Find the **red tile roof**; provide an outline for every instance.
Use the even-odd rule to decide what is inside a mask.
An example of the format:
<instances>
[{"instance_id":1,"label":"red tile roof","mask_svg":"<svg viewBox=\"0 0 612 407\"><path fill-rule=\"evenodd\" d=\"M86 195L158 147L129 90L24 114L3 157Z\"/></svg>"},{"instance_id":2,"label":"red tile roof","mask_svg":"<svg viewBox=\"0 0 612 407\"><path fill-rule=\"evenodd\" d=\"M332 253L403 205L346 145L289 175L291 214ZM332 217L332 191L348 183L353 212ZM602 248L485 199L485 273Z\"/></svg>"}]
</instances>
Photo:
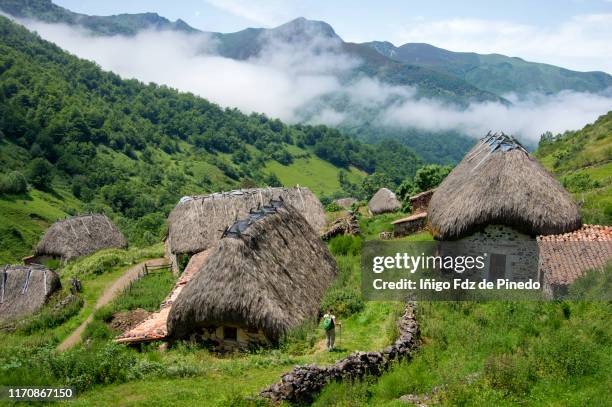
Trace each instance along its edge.
<instances>
[{"instance_id":1,"label":"red tile roof","mask_svg":"<svg viewBox=\"0 0 612 407\"><path fill-rule=\"evenodd\" d=\"M427 217L427 212L421 212L409 216L404 218L399 219L392 222L390 223L392 224L396 224L413 221L419 219L421 219Z\"/></svg>"},{"instance_id":2,"label":"red tile roof","mask_svg":"<svg viewBox=\"0 0 612 407\"><path fill-rule=\"evenodd\" d=\"M167 327L167 321L172 305L182 290L201 268L211 251L207 250L192 256L187 266L171 292L162 303L159 311L151 315L138 325L130 330L125 332L114 340L119 343L133 343L158 340L166 338L168 334Z\"/></svg>"},{"instance_id":3,"label":"red tile roof","mask_svg":"<svg viewBox=\"0 0 612 407\"><path fill-rule=\"evenodd\" d=\"M612 226L585 225L580 229L566 234L542 236L537 237L540 253L540 269L544 276L545 281L552 285L569 285L588 270L601 270L607 263L612 261Z\"/></svg>"}]
</instances>

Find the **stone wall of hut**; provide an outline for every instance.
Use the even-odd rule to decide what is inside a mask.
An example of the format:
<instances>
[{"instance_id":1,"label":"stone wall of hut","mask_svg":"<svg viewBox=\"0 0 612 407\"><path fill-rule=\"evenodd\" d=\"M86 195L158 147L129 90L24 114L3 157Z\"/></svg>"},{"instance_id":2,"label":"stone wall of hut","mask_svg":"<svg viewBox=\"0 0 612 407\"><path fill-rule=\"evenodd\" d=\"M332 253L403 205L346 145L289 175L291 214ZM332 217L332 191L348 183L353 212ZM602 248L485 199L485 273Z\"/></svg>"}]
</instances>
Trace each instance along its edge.
<instances>
[{"instance_id":1,"label":"stone wall of hut","mask_svg":"<svg viewBox=\"0 0 612 407\"><path fill-rule=\"evenodd\" d=\"M484 229L457 241L456 244L444 245L445 250L453 250L455 256L459 255L468 256L479 256L487 253L485 261L486 267L478 278L494 279L494 277L505 278L515 281L540 280L538 262L538 247L535 237L524 234L508 226L496 225L488 225ZM493 269L502 267L505 271L502 275L498 275ZM444 256L448 253L440 253Z\"/></svg>"},{"instance_id":2,"label":"stone wall of hut","mask_svg":"<svg viewBox=\"0 0 612 407\"><path fill-rule=\"evenodd\" d=\"M407 236L417 232L422 231L426 229L426 217L422 217L408 221L393 224L394 229L393 234L394 238L400 237Z\"/></svg>"},{"instance_id":3,"label":"stone wall of hut","mask_svg":"<svg viewBox=\"0 0 612 407\"><path fill-rule=\"evenodd\" d=\"M262 331L258 329L242 327L235 325L229 324L227 325L203 328L198 336L198 341L213 343L215 350L222 351L231 351L245 349L260 346L270 346L271 343ZM226 338L226 329L235 329L236 335L236 340Z\"/></svg>"}]
</instances>

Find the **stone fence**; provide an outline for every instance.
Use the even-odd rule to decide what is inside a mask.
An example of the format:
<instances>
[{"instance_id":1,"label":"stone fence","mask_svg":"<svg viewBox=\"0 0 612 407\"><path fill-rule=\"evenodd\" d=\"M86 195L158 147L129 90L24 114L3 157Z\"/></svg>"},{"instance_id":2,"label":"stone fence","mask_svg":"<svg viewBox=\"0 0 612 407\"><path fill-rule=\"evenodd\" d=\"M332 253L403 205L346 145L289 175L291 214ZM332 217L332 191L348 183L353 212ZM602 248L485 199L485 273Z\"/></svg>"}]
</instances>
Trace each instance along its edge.
<instances>
[{"instance_id":1,"label":"stone fence","mask_svg":"<svg viewBox=\"0 0 612 407\"><path fill-rule=\"evenodd\" d=\"M325 385L332 381L353 380L361 378L367 375L379 376L395 361L410 357L419 345L419 327L415 316L416 304L412 302L407 302L404 313L398 322L399 336L395 343L378 352L355 352L327 367L318 367L314 365L297 366L291 371L282 376L280 382L274 384L260 392L260 396L267 398L276 404L286 400L293 403L306 404L311 403L316 395L320 392Z\"/></svg>"}]
</instances>

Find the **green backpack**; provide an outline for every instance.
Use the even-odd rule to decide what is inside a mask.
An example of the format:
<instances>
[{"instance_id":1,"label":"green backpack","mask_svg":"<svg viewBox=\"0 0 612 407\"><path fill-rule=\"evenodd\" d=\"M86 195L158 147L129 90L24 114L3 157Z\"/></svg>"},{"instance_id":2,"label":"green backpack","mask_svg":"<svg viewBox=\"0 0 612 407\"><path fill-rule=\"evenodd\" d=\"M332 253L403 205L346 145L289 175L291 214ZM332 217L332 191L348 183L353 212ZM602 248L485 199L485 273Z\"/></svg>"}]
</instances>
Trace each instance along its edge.
<instances>
[{"instance_id":1,"label":"green backpack","mask_svg":"<svg viewBox=\"0 0 612 407\"><path fill-rule=\"evenodd\" d=\"M323 329L326 331L328 331L334 328L334 323L332 318L328 316L323 321Z\"/></svg>"}]
</instances>

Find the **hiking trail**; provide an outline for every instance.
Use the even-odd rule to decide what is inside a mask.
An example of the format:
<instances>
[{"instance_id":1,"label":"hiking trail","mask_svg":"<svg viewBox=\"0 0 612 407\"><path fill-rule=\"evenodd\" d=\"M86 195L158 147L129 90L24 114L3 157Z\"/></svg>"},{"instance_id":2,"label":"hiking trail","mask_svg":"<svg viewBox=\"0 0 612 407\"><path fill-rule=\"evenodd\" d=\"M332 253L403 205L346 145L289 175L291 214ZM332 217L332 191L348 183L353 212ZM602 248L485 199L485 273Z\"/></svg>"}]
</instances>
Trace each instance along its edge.
<instances>
[{"instance_id":1,"label":"hiking trail","mask_svg":"<svg viewBox=\"0 0 612 407\"><path fill-rule=\"evenodd\" d=\"M80 342L83 333L88 324L92 321L95 311L106 305L118 296L126 288L134 281L138 279L146 264L148 266L158 266L167 264L167 259L163 258L156 258L139 263L131 267L117 279L108 285L104 290L102 294L98 299L93 309L87 319L65 339L58 345L57 350L62 351L66 350Z\"/></svg>"}]
</instances>

